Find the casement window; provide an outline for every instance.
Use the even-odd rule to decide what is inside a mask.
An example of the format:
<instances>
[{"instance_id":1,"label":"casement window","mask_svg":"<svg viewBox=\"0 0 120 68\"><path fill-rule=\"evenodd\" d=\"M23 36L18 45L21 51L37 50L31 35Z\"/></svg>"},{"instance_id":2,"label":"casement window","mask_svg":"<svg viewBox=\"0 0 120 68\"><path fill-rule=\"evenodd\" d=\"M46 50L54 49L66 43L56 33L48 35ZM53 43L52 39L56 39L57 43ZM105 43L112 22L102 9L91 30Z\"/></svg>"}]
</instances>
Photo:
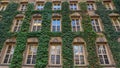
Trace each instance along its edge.
<instances>
[{"instance_id":1,"label":"casement window","mask_svg":"<svg viewBox=\"0 0 120 68\"><path fill-rule=\"evenodd\" d=\"M31 43L28 44L27 53L26 60L26 64L31 65L31 64L35 64L36 60L37 46L38 48L37 44Z\"/></svg>"},{"instance_id":2,"label":"casement window","mask_svg":"<svg viewBox=\"0 0 120 68\"><path fill-rule=\"evenodd\" d=\"M62 47L61 44L61 39L59 38L52 38L50 42L49 51L49 66L55 66L59 65L57 66L61 65L61 59L62 57L61 56L62 52L61 54L62 50L61 52Z\"/></svg>"},{"instance_id":3,"label":"casement window","mask_svg":"<svg viewBox=\"0 0 120 68\"><path fill-rule=\"evenodd\" d=\"M70 10L77 10L78 8L77 7L77 3L70 3Z\"/></svg>"},{"instance_id":4,"label":"casement window","mask_svg":"<svg viewBox=\"0 0 120 68\"><path fill-rule=\"evenodd\" d=\"M81 29L81 22L79 18L72 18L71 25L72 23L72 31L75 32L82 30Z\"/></svg>"},{"instance_id":5,"label":"casement window","mask_svg":"<svg viewBox=\"0 0 120 68\"><path fill-rule=\"evenodd\" d=\"M12 31L15 32L19 32L21 28L23 20L23 18L15 18L15 19L13 23Z\"/></svg>"},{"instance_id":6,"label":"casement window","mask_svg":"<svg viewBox=\"0 0 120 68\"><path fill-rule=\"evenodd\" d=\"M109 2L103 2L107 10L113 10L113 6L111 2L112 1L107 1Z\"/></svg>"},{"instance_id":7,"label":"casement window","mask_svg":"<svg viewBox=\"0 0 120 68\"><path fill-rule=\"evenodd\" d=\"M53 10L61 10L61 3L53 3Z\"/></svg>"},{"instance_id":8,"label":"casement window","mask_svg":"<svg viewBox=\"0 0 120 68\"><path fill-rule=\"evenodd\" d=\"M118 18L119 17L112 17L111 20L112 18L112 22L114 27L116 31L120 31L120 22Z\"/></svg>"},{"instance_id":9,"label":"casement window","mask_svg":"<svg viewBox=\"0 0 120 68\"><path fill-rule=\"evenodd\" d=\"M52 27L52 32L60 32L61 30L61 22L60 18L56 18L52 19L52 26L51 29Z\"/></svg>"},{"instance_id":10,"label":"casement window","mask_svg":"<svg viewBox=\"0 0 120 68\"><path fill-rule=\"evenodd\" d=\"M41 18L33 18L31 29L32 32L33 30L33 32L41 30L42 25L42 21Z\"/></svg>"},{"instance_id":11,"label":"casement window","mask_svg":"<svg viewBox=\"0 0 120 68\"><path fill-rule=\"evenodd\" d=\"M36 6L36 10L43 10L44 8L44 3L37 3Z\"/></svg>"},{"instance_id":12,"label":"casement window","mask_svg":"<svg viewBox=\"0 0 120 68\"><path fill-rule=\"evenodd\" d=\"M7 5L8 4L1 4L0 7L0 11L4 11L6 9Z\"/></svg>"},{"instance_id":13,"label":"casement window","mask_svg":"<svg viewBox=\"0 0 120 68\"><path fill-rule=\"evenodd\" d=\"M20 11L26 11L27 9L27 3L24 3L20 4Z\"/></svg>"},{"instance_id":14,"label":"casement window","mask_svg":"<svg viewBox=\"0 0 120 68\"><path fill-rule=\"evenodd\" d=\"M11 62L13 55L15 46L14 48L14 44L7 44L6 52L5 55L3 63L5 64L9 64Z\"/></svg>"},{"instance_id":15,"label":"casement window","mask_svg":"<svg viewBox=\"0 0 120 68\"><path fill-rule=\"evenodd\" d=\"M106 39L104 37L101 37L97 38L96 44L97 50L96 48L99 59L101 65L109 65L113 64L113 59L112 54L110 50L109 46Z\"/></svg>"},{"instance_id":16,"label":"casement window","mask_svg":"<svg viewBox=\"0 0 120 68\"><path fill-rule=\"evenodd\" d=\"M99 18L91 18L91 23L93 28L95 32L101 32L102 30L101 24Z\"/></svg>"},{"instance_id":17,"label":"casement window","mask_svg":"<svg viewBox=\"0 0 120 68\"><path fill-rule=\"evenodd\" d=\"M1 60L2 62L0 63L5 64L10 64L10 63L12 59L15 48L16 39L14 38L15 39L11 38L13 39L7 39L4 46L3 47L2 51L1 52L1 58L2 56Z\"/></svg>"},{"instance_id":18,"label":"casement window","mask_svg":"<svg viewBox=\"0 0 120 68\"><path fill-rule=\"evenodd\" d=\"M91 10L89 11L94 10L96 9L95 4L96 3L87 3L87 10Z\"/></svg>"},{"instance_id":19,"label":"casement window","mask_svg":"<svg viewBox=\"0 0 120 68\"><path fill-rule=\"evenodd\" d=\"M108 55L107 51L106 44L97 44L98 52L99 59L101 64L110 64L108 57Z\"/></svg>"},{"instance_id":20,"label":"casement window","mask_svg":"<svg viewBox=\"0 0 120 68\"><path fill-rule=\"evenodd\" d=\"M77 66L81 66L86 65L86 58L85 47L83 39L79 38L75 38L73 43L73 47L74 57L74 65Z\"/></svg>"}]
</instances>

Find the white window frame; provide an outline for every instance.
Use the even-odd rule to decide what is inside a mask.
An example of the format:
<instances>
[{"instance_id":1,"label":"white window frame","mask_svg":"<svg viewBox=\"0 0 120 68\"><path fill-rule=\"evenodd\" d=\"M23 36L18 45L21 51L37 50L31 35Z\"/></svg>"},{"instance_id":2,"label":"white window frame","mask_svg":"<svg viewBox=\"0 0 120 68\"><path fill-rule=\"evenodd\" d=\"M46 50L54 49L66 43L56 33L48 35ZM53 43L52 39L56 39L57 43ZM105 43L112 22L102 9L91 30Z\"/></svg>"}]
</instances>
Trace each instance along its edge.
<instances>
[{"instance_id":1,"label":"white window frame","mask_svg":"<svg viewBox=\"0 0 120 68\"><path fill-rule=\"evenodd\" d=\"M23 4L20 4L20 11L26 11L27 9L27 3Z\"/></svg>"},{"instance_id":2,"label":"white window frame","mask_svg":"<svg viewBox=\"0 0 120 68\"><path fill-rule=\"evenodd\" d=\"M26 59L25 64L28 65L34 65L36 64L32 64L33 56L34 55L38 56L37 55L37 50L38 48L37 43L31 43L27 44L28 48L27 46L27 52L26 57L25 61ZM29 50L30 46L34 46L37 47L36 52L36 54L33 54L33 51L32 54L29 54ZM30 64L27 63L28 55L32 55L32 59L30 60ZM36 59L35 58L35 60L36 60Z\"/></svg>"},{"instance_id":3,"label":"white window frame","mask_svg":"<svg viewBox=\"0 0 120 68\"><path fill-rule=\"evenodd\" d=\"M95 3L87 3L87 10L90 11L96 10L96 8Z\"/></svg>"},{"instance_id":4,"label":"white window frame","mask_svg":"<svg viewBox=\"0 0 120 68\"><path fill-rule=\"evenodd\" d=\"M54 18L52 19L51 28L52 33L53 32L61 32L61 20L60 18ZM59 20L60 24L60 29L59 27L60 30L58 31L57 29L59 28L57 27L58 25L56 21L56 25L54 25L55 27L55 31L53 31L53 20L57 21L58 20Z\"/></svg>"},{"instance_id":5,"label":"white window frame","mask_svg":"<svg viewBox=\"0 0 120 68\"><path fill-rule=\"evenodd\" d=\"M17 19L17 17L13 23L13 28L12 28L12 32L19 32L21 28L23 22L23 18L19 18ZM16 26L16 31L14 31ZM19 21L17 22L17 21ZM18 23L18 24L17 23ZM17 25L16 25L17 24Z\"/></svg>"},{"instance_id":6,"label":"white window frame","mask_svg":"<svg viewBox=\"0 0 120 68\"><path fill-rule=\"evenodd\" d=\"M61 10L61 3L53 3L53 10Z\"/></svg>"},{"instance_id":7,"label":"white window frame","mask_svg":"<svg viewBox=\"0 0 120 68\"><path fill-rule=\"evenodd\" d=\"M70 3L69 8L70 6L70 10L74 10L72 11L78 10L78 4L76 3ZM75 7L75 5L76 5L76 6Z\"/></svg>"},{"instance_id":8,"label":"white window frame","mask_svg":"<svg viewBox=\"0 0 120 68\"><path fill-rule=\"evenodd\" d=\"M62 65L62 55L61 57L62 51L62 46L59 44L53 45L55 44L51 45L50 44L49 56L49 65L52 66L57 66ZM54 50L55 53L52 55L55 55L54 63L55 62L53 65L51 62L52 62L51 59L51 54L52 56L51 51L52 46L56 47L55 48L55 52ZM60 57L60 64L57 64L56 61L57 61L56 56L59 55ZM60 52L59 50L60 54L57 53L57 49L58 45L60 48Z\"/></svg>"},{"instance_id":9,"label":"white window frame","mask_svg":"<svg viewBox=\"0 0 120 68\"><path fill-rule=\"evenodd\" d=\"M118 25L120 29L120 21L118 20L118 16L117 18L112 18L113 25L116 31L119 31L117 28ZM114 24L117 23L119 25ZM113 20L116 19L116 21Z\"/></svg>"},{"instance_id":10,"label":"white window frame","mask_svg":"<svg viewBox=\"0 0 120 68\"><path fill-rule=\"evenodd\" d=\"M74 56L74 65L77 66L85 66L86 64L86 60L85 49L85 45L83 44L76 44L78 45L73 45L73 50ZM82 53L80 53L78 54L79 60L79 64L76 64L75 59L75 48L74 47L77 46L78 48L78 50L80 50L80 46L82 46ZM83 58L84 61L84 64L81 64L80 57L81 56L83 56L84 60Z\"/></svg>"},{"instance_id":11,"label":"white window frame","mask_svg":"<svg viewBox=\"0 0 120 68\"><path fill-rule=\"evenodd\" d=\"M0 11L2 11L6 10L7 4L1 4L0 7Z\"/></svg>"},{"instance_id":12,"label":"white window frame","mask_svg":"<svg viewBox=\"0 0 120 68\"><path fill-rule=\"evenodd\" d=\"M104 4L107 10L113 10L113 7L111 2L104 2Z\"/></svg>"},{"instance_id":13,"label":"white window frame","mask_svg":"<svg viewBox=\"0 0 120 68\"><path fill-rule=\"evenodd\" d=\"M36 10L43 10L44 8L44 3L37 3L36 6Z\"/></svg>"},{"instance_id":14,"label":"white window frame","mask_svg":"<svg viewBox=\"0 0 120 68\"><path fill-rule=\"evenodd\" d=\"M95 32L101 32L101 31L104 31L102 30L102 26L99 18L91 18L91 25L92 25L92 27ZM94 26L92 22L92 19L94 20ZM100 31L98 31L98 29L97 26L99 27ZM97 24L96 24L96 21L95 20L97 20ZM93 27L95 27L95 29ZM97 25L97 24L99 24Z\"/></svg>"},{"instance_id":15,"label":"white window frame","mask_svg":"<svg viewBox=\"0 0 120 68\"><path fill-rule=\"evenodd\" d=\"M82 30L81 21L79 18L72 18L71 21L72 19L71 24L72 30L73 32L77 32ZM73 31L73 19L75 22L75 31ZM77 26L80 26L80 30L77 29ZM78 19L79 25L76 24L76 23Z\"/></svg>"},{"instance_id":16,"label":"white window frame","mask_svg":"<svg viewBox=\"0 0 120 68\"><path fill-rule=\"evenodd\" d=\"M12 59L14 52L15 48L15 44L13 43L10 43L6 44L6 47L4 55L2 62L2 64L11 64L9 63L10 59L12 60ZM9 46L12 46L12 48L10 48L14 50L11 50L9 54L8 53L9 57L7 63L4 63L6 55L7 55L7 53ZM11 54L11 58L10 57Z\"/></svg>"},{"instance_id":17,"label":"white window frame","mask_svg":"<svg viewBox=\"0 0 120 68\"><path fill-rule=\"evenodd\" d=\"M111 63L110 56L108 52L109 52L108 49L107 44L105 44L99 43L101 44L97 44L97 52L99 59L100 64L103 65L110 65ZM102 55L102 57L105 55L106 55L108 60L109 64L106 64L105 62L105 58L102 58L103 60L103 64L101 64L99 55ZM100 54L98 53L99 51L98 46L102 46L101 45L105 47L105 50L102 49L101 51L103 52L103 51L105 52Z\"/></svg>"},{"instance_id":18,"label":"white window frame","mask_svg":"<svg viewBox=\"0 0 120 68\"><path fill-rule=\"evenodd\" d=\"M30 25L32 25L31 28L31 32L34 32L41 30L42 24L42 19L40 18L33 18L32 24ZM33 30L34 26L36 26L35 31ZM40 27L40 29L38 30L37 31L38 27ZM37 22L34 21L37 20Z\"/></svg>"}]
</instances>

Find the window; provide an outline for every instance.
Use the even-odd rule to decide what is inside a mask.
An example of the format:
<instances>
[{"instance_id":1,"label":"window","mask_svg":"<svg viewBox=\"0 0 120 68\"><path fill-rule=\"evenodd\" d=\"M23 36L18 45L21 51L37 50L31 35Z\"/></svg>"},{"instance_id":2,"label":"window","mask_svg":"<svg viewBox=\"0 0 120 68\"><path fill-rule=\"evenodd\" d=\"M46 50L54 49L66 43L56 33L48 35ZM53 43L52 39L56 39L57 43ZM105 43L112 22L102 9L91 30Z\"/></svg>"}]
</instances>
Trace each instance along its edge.
<instances>
[{"instance_id":1,"label":"window","mask_svg":"<svg viewBox=\"0 0 120 68\"><path fill-rule=\"evenodd\" d=\"M109 2L104 2L104 4L107 10L113 10L113 6L111 2L107 1Z\"/></svg>"},{"instance_id":2,"label":"window","mask_svg":"<svg viewBox=\"0 0 120 68\"><path fill-rule=\"evenodd\" d=\"M33 32L41 30L42 25L42 21L41 18L33 18L32 27L31 26L31 31L35 31Z\"/></svg>"},{"instance_id":3,"label":"window","mask_svg":"<svg viewBox=\"0 0 120 68\"><path fill-rule=\"evenodd\" d=\"M8 44L7 47L6 52L3 63L5 64L9 64L10 63L13 56L14 50L14 44Z\"/></svg>"},{"instance_id":4,"label":"window","mask_svg":"<svg viewBox=\"0 0 120 68\"><path fill-rule=\"evenodd\" d=\"M100 44L96 46L98 47L98 53L99 59L101 64L109 64L109 61L107 53L106 45L104 44Z\"/></svg>"},{"instance_id":5,"label":"window","mask_svg":"<svg viewBox=\"0 0 120 68\"><path fill-rule=\"evenodd\" d=\"M61 65L61 51L62 53L61 48L61 39L59 38L52 38L50 42L50 46L49 57L49 65L55 66L53 65L57 66L55 65Z\"/></svg>"},{"instance_id":6,"label":"window","mask_svg":"<svg viewBox=\"0 0 120 68\"><path fill-rule=\"evenodd\" d=\"M111 62L113 59L113 57L112 59L110 55L111 55L106 39L104 37L100 37L98 38L97 39L97 44L96 42L97 48L97 53L101 64L111 64Z\"/></svg>"},{"instance_id":7,"label":"window","mask_svg":"<svg viewBox=\"0 0 120 68\"><path fill-rule=\"evenodd\" d=\"M70 10L77 10L77 3L70 3Z\"/></svg>"},{"instance_id":8,"label":"window","mask_svg":"<svg viewBox=\"0 0 120 68\"><path fill-rule=\"evenodd\" d=\"M7 39L3 48L1 51L1 56L2 64L9 64L11 62L13 55L15 47L16 39L14 38L10 38L12 39Z\"/></svg>"},{"instance_id":9,"label":"window","mask_svg":"<svg viewBox=\"0 0 120 68\"><path fill-rule=\"evenodd\" d=\"M118 17L113 17L112 19L113 25L116 31L120 31L120 20L119 22Z\"/></svg>"},{"instance_id":10,"label":"window","mask_svg":"<svg viewBox=\"0 0 120 68\"><path fill-rule=\"evenodd\" d=\"M75 66L79 66L86 65L85 54L85 49L84 40L80 38L75 38L73 43L73 47L74 57L74 64Z\"/></svg>"},{"instance_id":11,"label":"window","mask_svg":"<svg viewBox=\"0 0 120 68\"><path fill-rule=\"evenodd\" d=\"M0 7L0 11L4 11L6 9L7 5L8 4L1 4Z\"/></svg>"},{"instance_id":12,"label":"window","mask_svg":"<svg viewBox=\"0 0 120 68\"><path fill-rule=\"evenodd\" d=\"M87 9L90 10L95 10L95 4L93 3L87 3Z\"/></svg>"},{"instance_id":13,"label":"window","mask_svg":"<svg viewBox=\"0 0 120 68\"><path fill-rule=\"evenodd\" d=\"M20 5L20 11L26 11L27 9L27 4L25 3L21 4Z\"/></svg>"},{"instance_id":14,"label":"window","mask_svg":"<svg viewBox=\"0 0 120 68\"><path fill-rule=\"evenodd\" d=\"M75 32L82 30L81 29L81 24L79 18L73 18L72 21L72 31Z\"/></svg>"},{"instance_id":15,"label":"window","mask_svg":"<svg viewBox=\"0 0 120 68\"><path fill-rule=\"evenodd\" d=\"M37 47L37 44L32 43L28 44L28 46L27 51L28 49L27 55L26 64L35 64L36 60Z\"/></svg>"},{"instance_id":16,"label":"window","mask_svg":"<svg viewBox=\"0 0 120 68\"><path fill-rule=\"evenodd\" d=\"M102 30L100 22L98 18L92 18L91 21L92 26L95 32L101 32Z\"/></svg>"},{"instance_id":17,"label":"window","mask_svg":"<svg viewBox=\"0 0 120 68\"><path fill-rule=\"evenodd\" d=\"M13 23L13 27L12 31L15 32L19 32L22 25L23 20L22 22L23 18L16 18L14 22Z\"/></svg>"},{"instance_id":18,"label":"window","mask_svg":"<svg viewBox=\"0 0 120 68\"><path fill-rule=\"evenodd\" d=\"M52 20L52 32L60 32L61 30L61 22L59 18L58 19L56 18Z\"/></svg>"},{"instance_id":19,"label":"window","mask_svg":"<svg viewBox=\"0 0 120 68\"><path fill-rule=\"evenodd\" d=\"M36 5L36 9L39 10L43 10L44 8L44 3L39 3Z\"/></svg>"},{"instance_id":20,"label":"window","mask_svg":"<svg viewBox=\"0 0 120 68\"><path fill-rule=\"evenodd\" d=\"M53 6L53 10L61 10L61 4L59 3L54 3Z\"/></svg>"}]
</instances>

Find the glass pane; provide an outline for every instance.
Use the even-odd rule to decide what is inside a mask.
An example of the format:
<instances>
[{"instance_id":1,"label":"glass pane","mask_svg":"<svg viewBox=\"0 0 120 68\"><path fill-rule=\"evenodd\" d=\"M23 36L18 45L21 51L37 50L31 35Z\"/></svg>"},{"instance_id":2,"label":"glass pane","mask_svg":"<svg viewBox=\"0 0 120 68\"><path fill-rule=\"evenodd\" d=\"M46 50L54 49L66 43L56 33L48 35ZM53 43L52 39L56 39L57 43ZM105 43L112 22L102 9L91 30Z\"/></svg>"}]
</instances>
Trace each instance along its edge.
<instances>
[{"instance_id":1,"label":"glass pane","mask_svg":"<svg viewBox=\"0 0 120 68\"><path fill-rule=\"evenodd\" d=\"M60 55L56 55L56 64L60 64Z\"/></svg>"},{"instance_id":2,"label":"glass pane","mask_svg":"<svg viewBox=\"0 0 120 68\"><path fill-rule=\"evenodd\" d=\"M77 55L75 55L75 64L79 64L79 56Z\"/></svg>"},{"instance_id":3,"label":"glass pane","mask_svg":"<svg viewBox=\"0 0 120 68\"><path fill-rule=\"evenodd\" d=\"M80 55L80 61L81 63L79 64L84 64L84 56L82 55Z\"/></svg>"},{"instance_id":4,"label":"glass pane","mask_svg":"<svg viewBox=\"0 0 120 68\"><path fill-rule=\"evenodd\" d=\"M51 64L55 64L55 55L51 55Z\"/></svg>"},{"instance_id":5,"label":"glass pane","mask_svg":"<svg viewBox=\"0 0 120 68\"><path fill-rule=\"evenodd\" d=\"M79 47L78 46L74 46L74 54L77 55L79 54Z\"/></svg>"},{"instance_id":6,"label":"glass pane","mask_svg":"<svg viewBox=\"0 0 120 68\"><path fill-rule=\"evenodd\" d=\"M99 59L101 64L104 64L103 57L102 55L99 55Z\"/></svg>"},{"instance_id":7,"label":"glass pane","mask_svg":"<svg viewBox=\"0 0 120 68\"><path fill-rule=\"evenodd\" d=\"M107 55L105 55L104 54L105 64L109 64L109 63Z\"/></svg>"}]
</instances>

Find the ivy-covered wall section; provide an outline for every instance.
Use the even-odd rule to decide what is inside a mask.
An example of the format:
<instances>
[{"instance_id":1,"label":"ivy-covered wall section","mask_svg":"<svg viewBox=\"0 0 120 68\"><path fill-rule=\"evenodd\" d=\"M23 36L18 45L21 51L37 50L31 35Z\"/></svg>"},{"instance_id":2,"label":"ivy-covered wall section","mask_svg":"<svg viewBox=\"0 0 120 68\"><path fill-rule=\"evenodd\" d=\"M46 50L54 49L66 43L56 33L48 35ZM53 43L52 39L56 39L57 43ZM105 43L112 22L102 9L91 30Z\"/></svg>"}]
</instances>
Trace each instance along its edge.
<instances>
[{"instance_id":1,"label":"ivy-covered wall section","mask_svg":"<svg viewBox=\"0 0 120 68\"><path fill-rule=\"evenodd\" d=\"M26 47L27 39L31 37L37 37L39 41L38 43L37 56L36 61L35 68L46 68L48 65L48 57L49 50L48 52L50 38L53 37L61 37L62 39L62 67L65 68L80 68L76 66L74 66L73 55L73 48L72 43L74 38L79 37L83 38L85 40L86 46L86 51L88 52L87 59L87 60L89 64L84 67L93 68L102 68L102 67L99 62L99 60L96 53L96 48L95 43L97 36L97 35L93 30L91 24L91 20L87 12L87 4L83 2L79 4L81 10L80 11L76 11L81 14L82 19L81 23L82 25L83 31L76 32L72 32L70 14L74 12L72 11L70 11L68 2L63 2L62 5L62 9L59 11L52 11L52 3L50 2L46 2L45 5L44 10L40 11L38 10L34 10L34 4L28 4L27 10L24 14L25 16L20 32L12 33L10 31L12 24L13 18L14 20L15 15L20 13L21 12L17 11L18 4L14 3L10 3L7 8L4 12L0 12L1 15L2 13L2 19L0 22L0 51L2 48L3 44L5 40L11 37L16 37L17 40L15 49L14 53L13 58L9 67L12 68L20 68L22 67L23 57L23 52L24 52ZM103 6L101 2L97 2L97 9L96 13L99 15L102 20L103 25L104 23L105 28L105 32L103 32L104 34L107 38L111 50L113 54L116 65L117 68L120 68L120 43L117 42L117 38L119 37L119 33L117 32L115 32L115 30L112 25L112 23L108 15L109 13L110 15L111 11L106 11L105 7ZM30 32L30 24L32 17L33 14L41 14L42 18L42 28L40 31L36 32ZM62 31L60 32L51 32L51 23L52 15L53 13L57 13L61 14L61 23ZM116 6L119 7L120 5L118 4L117 3L118 0L114 1ZM116 9L119 11L120 9ZM8 26L9 24L9 28Z\"/></svg>"},{"instance_id":2,"label":"ivy-covered wall section","mask_svg":"<svg viewBox=\"0 0 120 68\"><path fill-rule=\"evenodd\" d=\"M104 30L105 30L104 33L108 41L109 45L113 55L114 59L116 63L116 68L120 68L120 43L118 43L117 39L119 38L120 35L119 35L120 34L115 31L115 28L112 26L112 22L111 19L110 19L109 14L110 14L110 10L107 10L104 5L102 5L102 2L98 2L96 3L97 4L97 11L96 12L100 17L102 19L102 22L104 26ZM117 0L116 0L117 3ZM119 4L118 4L119 5ZM118 6L117 7L118 7ZM106 10L107 10L107 11Z\"/></svg>"}]
</instances>

